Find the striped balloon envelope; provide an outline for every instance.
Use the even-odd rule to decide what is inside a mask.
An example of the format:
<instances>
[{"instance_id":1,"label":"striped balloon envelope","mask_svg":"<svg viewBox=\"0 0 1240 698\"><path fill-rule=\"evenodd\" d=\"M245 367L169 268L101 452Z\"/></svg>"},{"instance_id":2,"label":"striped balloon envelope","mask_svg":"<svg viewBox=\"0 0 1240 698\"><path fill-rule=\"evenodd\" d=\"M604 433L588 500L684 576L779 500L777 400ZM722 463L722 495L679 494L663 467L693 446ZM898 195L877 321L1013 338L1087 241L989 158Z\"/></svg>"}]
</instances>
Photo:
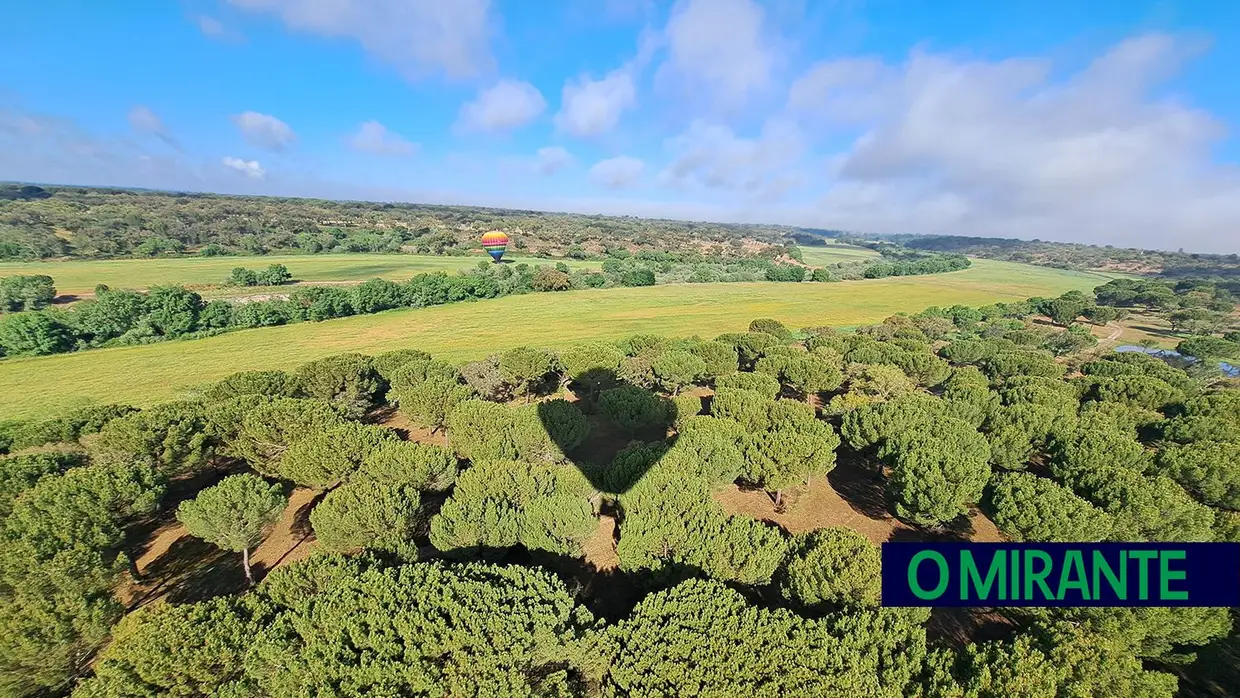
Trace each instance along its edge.
<instances>
[{"instance_id":1,"label":"striped balloon envelope","mask_svg":"<svg viewBox=\"0 0 1240 698\"><path fill-rule=\"evenodd\" d=\"M509 239L505 233L498 231L492 231L484 234L481 239L482 246L491 257L498 263L501 259L506 249Z\"/></svg>"}]
</instances>

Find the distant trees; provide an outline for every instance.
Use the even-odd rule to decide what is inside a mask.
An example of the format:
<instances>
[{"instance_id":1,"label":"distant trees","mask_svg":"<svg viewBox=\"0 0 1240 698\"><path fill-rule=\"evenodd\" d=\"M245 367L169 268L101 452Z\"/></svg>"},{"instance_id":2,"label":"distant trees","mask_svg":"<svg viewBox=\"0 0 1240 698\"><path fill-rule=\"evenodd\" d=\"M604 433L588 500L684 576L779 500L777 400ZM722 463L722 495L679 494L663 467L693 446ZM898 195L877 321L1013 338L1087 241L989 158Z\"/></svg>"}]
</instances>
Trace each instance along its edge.
<instances>
[{"instance_id":1,"label":"distant trees","mask_svg":"<svg viewBox=\"0 0 1240 698\"><path fill-rule=\"evenodd\" d=\"M260 543L264 529L273 524L285 507L286 499L278 485L267 483L256 475L242 474L226 477L218 484L202 491L193 499L182 502L177 511L177 518L190 534L203 539L225 550L242 554L243 567L247 581L253 584L248 551Z\"/></svg>"},{"instance_id":2,"label":"distant trees","mask_svg":"<svg viewBox=\"0 0 1240 698\"><path fill-rule=\"evenodd\" d=\"M231 271L228 283L235 286L275 286L284 284L291 280L292 275L284 264L271 264L264 270L256 271L241 267L235 267Z\"/></svg>"}]
</instances>

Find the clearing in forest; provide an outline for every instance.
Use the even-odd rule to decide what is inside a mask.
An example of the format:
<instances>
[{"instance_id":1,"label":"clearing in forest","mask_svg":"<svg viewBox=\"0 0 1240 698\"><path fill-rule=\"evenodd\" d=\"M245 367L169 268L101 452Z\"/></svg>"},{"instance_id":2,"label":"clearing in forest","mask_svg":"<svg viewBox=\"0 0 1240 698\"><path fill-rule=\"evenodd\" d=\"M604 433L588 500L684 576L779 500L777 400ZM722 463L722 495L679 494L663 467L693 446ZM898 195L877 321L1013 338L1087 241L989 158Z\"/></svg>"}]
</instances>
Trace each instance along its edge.
<instances>
[{"instance_id":1,"label":"clearing in forest","mask_svg":"<svg viewBox=\"0 0 1240 698\"><path fill-rule=\"evenodd\" d=\"M242 330L208 338L0 361L0 421L60 413L83 403L124 403L141 406L185 395L189 388L242 370L289 369L307 361L342 352L378 353L400 348L418 348L450 361L470 360L522 344L558 348L585 340L614 340L640 333L709 337L745 330L752 319L771 316L792 327L831 325L841 327L875 323L897 312L915 313L930 305L977 305L1059 294L1072 289L1089 290L1110 279L1105 275L977 259L970 269L944 274L833 283L738 283L684 284L575 291L555 295L539 293L276 327Z\"/></svg>"},{"instance_id":2,"label":"clearing in forest","mask_svg":"<svg viewBox=\"0 0 1240 698\"><path fill-rule=\"evenodd\" d=\"M285 264L297 281L316 282L360 282L376 277L402 282L419 273L443 271L449 273L474 267L480 262L490 262L490 258L480 252L466 256L448 256L366 253L113 259L109 260L78 260L0 263L0 277L16 275L45 274L53 277L58 293L63 295L92 296L96 285L102 283L114 288L141 290L158 285L222 285L234 267L262 270L271 264ZM573 268L598 268L601 262L519 257L505 257L505 262L553 265L561 260Z\"/></svg>"}]
</instances>

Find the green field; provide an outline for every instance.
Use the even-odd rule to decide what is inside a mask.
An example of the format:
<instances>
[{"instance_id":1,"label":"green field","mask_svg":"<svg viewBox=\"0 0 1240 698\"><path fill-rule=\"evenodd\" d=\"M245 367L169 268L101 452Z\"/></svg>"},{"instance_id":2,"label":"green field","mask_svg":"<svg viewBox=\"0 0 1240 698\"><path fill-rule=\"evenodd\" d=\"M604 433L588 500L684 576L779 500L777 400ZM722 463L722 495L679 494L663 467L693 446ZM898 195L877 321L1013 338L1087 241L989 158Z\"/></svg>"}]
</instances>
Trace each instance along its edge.
<instances>
[{"instance_id":1,"label":"green field","mask_svg":"<svg viewBox=\"0 0 1240 698\"><path fill-rule=\"evenodd\" d=\"M881 257L878 253L870 249L838 244L830 243L825 246L800 246L802 257L805 264L816 267L824 266L841 262L852 262Z\"/></svg>"},{"instance_id":2,"label":"green field","mask_svg":"<svg viewBox=\"0 0 1240 698\"><path fill-rule=\"evenodd\" d=\"M44 274L52 276L59 294L89 295L97 284L103 283L115 288L143 289L162 284L207 285L224 283L235 266L259 269L277 263L286 265L297 281L362 281L377 277L395 280L406 280L418 273L472 268L481 261L490 261L490 257L480 254L460 257L392 254L265 255L261 256L190 257L155 259L80 260L38 262L0 263L0 277L25 274ZM506 257L505 261L551 264L564 260L572 267L599 267L599 262L512 257Z\"/></svg>"},{"instance_id":3,"label":"green field","mask_svg":"<svg viewBox=\"0 0 1240 698\"><path fill-rule=\"evenodd\" d=\"M555 347L586 339L614 339L640 332L707 337L745 329L752 318L774 317L793 327L822 325L851 326L876 322L898 311L916 312L930 305L981 304L1094 288L1110 276L980 260L972 268L948 274L835 283L773 283L693 284L567 292L559 295L541 293L287 326L244 330L210 338L0 361L0 420L53 414L86 402L121 402L140 406L176 397L191 386L241 370L289 368L309 360L344 351L374 353L414 346L451 360L475 359L504 348L526 344Z\"/></svg>"}]
</instances>

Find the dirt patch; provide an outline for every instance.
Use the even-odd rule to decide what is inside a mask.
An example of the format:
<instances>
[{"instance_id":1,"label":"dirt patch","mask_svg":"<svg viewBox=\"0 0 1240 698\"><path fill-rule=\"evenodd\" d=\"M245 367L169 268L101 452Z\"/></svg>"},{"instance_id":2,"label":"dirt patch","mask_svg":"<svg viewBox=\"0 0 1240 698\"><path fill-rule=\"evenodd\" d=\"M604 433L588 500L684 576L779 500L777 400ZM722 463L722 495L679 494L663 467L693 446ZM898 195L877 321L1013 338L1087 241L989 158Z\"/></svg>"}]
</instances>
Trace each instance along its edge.
<instances>
[{"instance_id":1,"label":"dirt patch","mask_svg":"<svg viewBox=\"0 0 1240 698\"><path fill-rule=\"evenodd\" d=\"M190 535L179 522L172 520L164 523L147 536L147 542L137 549L136 567L141 579L129 577L117 588L117 598L131 610L160 599L181 603L198 601L219 595L241 592L246 586L240 554L229 552ZM296 489L292 493L285 511L260 545L250 554L254 578L259 579L272 569L309 556L315 543L308 521L309 513L318 499L318 493L309 489Z\"/></svg>"},{"instance_id":2,"label":"dirt patch","mask_svg":"<svg viewBox=\"0 0 1240 698\"><path fill-rule=\"evenodd\" d=\"M446 430L440 430L433 433L431 429L416 423L410 420L395 409L386 409L372 414L372 422L390 428L398 434L403 440L448 447L449 441Z\"/></svg>"},{"instance_id":3,"label":"dirt patch","mask_svg":"<svg viewBox=\"0 0 1240 698\"><path fill-rule=\"evenodd\" d=\"M814 477L803 487L783 492L783 510L778 512L772 498L764 491L732 485L716 494L715 498L728 514L741 514L778 525L788 533L797 534L825 527L842 526L856 530L876 544L889 540L897 529L910 528L893 517L875 518L855 509L838 493L824 477Z\"/></svg>"},{"instance_id":4,"label":"dirt patch","mask_svg":"<svg viewBox=\"0 0 1240 698\"><path fill-rule=\"evenodd\" d=\"M729 514L745 515L777 525L790 534L798 534L826 527L847 527L860 533L876 544L892 541L967 540L978 542L1001 542L1006 540L991 520L979 510L973 508L969 515L942 529L927 530L911 526L894 517L887 509L884 492L885 480L877 471L851 459L843 459L827 477L812 477L806 485L783 492L783 507L777 509L771 496L761 490L732 485L715 494L715 498Z\"/></svg>"},{"instance_id":5,"label":"dirt patch","mask_svg":"<svg viewBox=\"0 0 1240 698\"><path fill-rule=\"evenodd\" d=\"M967 644L1005 639L1018 629L1019 623L995 609L981 608L934 607L926 627L928 639L933 642L941 642L961 651Z\"/></svg>"},{"instance_id":6,"label":"dirt patch","mask_svg":"<svg viewBox=\"0 0 1240 698\"><path fill-rule=\"evenodd\" d=\"M605 572L617 568L620 562L616 550L617 526L615 518L609 515L599 516L597 530L582 544L582 551L584 559L596 572Z\"/></svg>"},{"instance_id":7,"label":"dirt patch","mask_svg":"<svg viewBox=\"0 0 1240 698\"><path fill-rule=\"evenodd\" d=\"M309 515L314 506L321 498L321 493L307 488L297 488L291 493L287 507L280 518L257 549L251 555L251 563L254 568L256 579L271 570L285 564L306 558L313 550L315 542L309 520Z\"/></svg>"}]
</instances>

